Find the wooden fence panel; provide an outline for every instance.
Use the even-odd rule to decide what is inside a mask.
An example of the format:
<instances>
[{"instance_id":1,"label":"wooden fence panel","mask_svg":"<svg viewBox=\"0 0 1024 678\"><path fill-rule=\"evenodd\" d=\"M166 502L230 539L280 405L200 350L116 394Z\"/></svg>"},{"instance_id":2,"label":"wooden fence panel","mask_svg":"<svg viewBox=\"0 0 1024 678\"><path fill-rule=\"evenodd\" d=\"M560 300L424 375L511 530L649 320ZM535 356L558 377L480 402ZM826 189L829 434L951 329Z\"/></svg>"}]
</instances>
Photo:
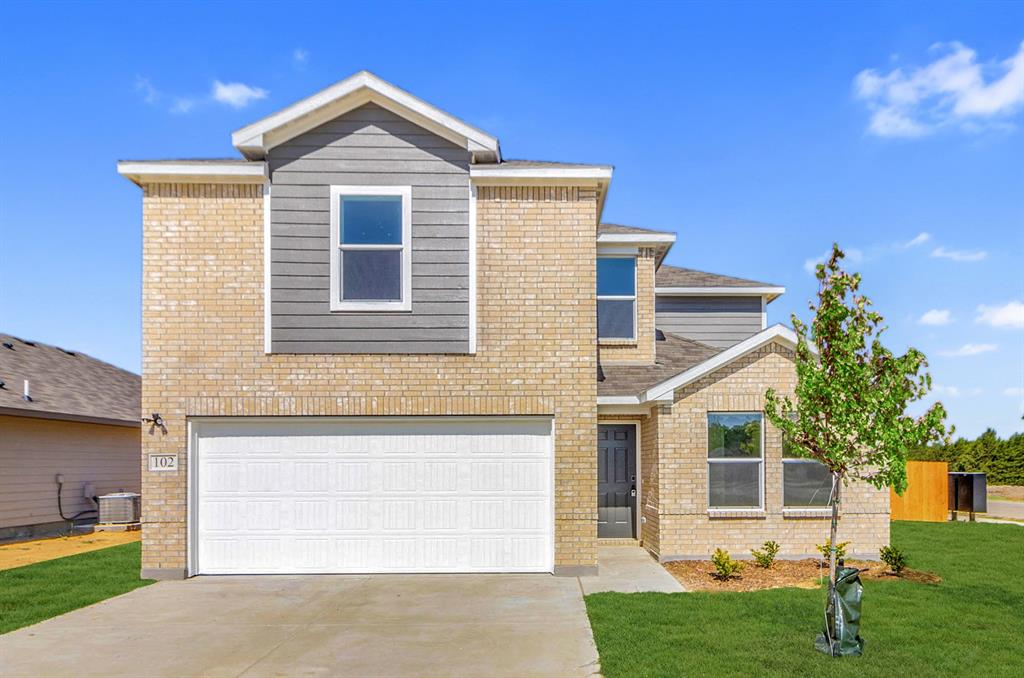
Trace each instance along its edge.
<instances>
[{"instance_id":1,"label":"wooden fence panel","mask_svg":"<svg viewBox=\"0 0 1024 678\"><path fill-rule=\"evenodd\" d=\"M902 497L891 490L891 520L898 520L944 522L948 519L948 462L926 461L909 461L907 465L908 486Z\"/></svg>"}]
</instances>

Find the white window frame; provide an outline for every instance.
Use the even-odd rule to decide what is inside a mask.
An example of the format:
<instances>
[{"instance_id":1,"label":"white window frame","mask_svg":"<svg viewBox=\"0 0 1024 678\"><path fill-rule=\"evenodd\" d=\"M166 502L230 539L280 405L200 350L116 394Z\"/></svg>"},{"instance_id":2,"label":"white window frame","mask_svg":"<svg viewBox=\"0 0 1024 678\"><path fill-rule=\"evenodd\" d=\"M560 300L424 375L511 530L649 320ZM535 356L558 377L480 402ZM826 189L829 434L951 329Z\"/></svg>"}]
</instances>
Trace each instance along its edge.
<instances>
[{"instance_id":1,"label":"white window frame","mask_svg":"<svg viewBox=\"0 0 1024 678\"><path fill-rule=\"evenodd\" d=\"M708 509L712 511L764 511L765 499L765 421L763 413L750 411L708 411L705 418L705 454L708 466L706 496ZM710 417L717 415L751 415L758 416L760 421L760 458L755 460L759 467L758 479L759 503L755 506L712 506L710 493L711 489L710 472L711 464L729 464L742 463L751 464L755 463L754 458L714 458L710 457L708 438L710 423Z\"/></svg>"},{"instance_id":2,"label":"white window frame","mask_svg":"<svg viewBox=\"0 0 1024 678\"><path fill-rule=\"evenodd\" d=\"M597 301L632 301L633 305L632 337L601 337L598 330L598 341L611 343L620 342L635 342L637 339L637 281L638 258L636 254L627 254L603 253L598 255L597 259L630 259L633 261L634 285L634 291L633 295L597 295Z\"/></svg>"},{"instance_id":3,"label":"white window frame","mask_svg":"<svg viewBox=\"0 0 1024 678\"><path fill-rule=\"evenodd\" d=\"M368 186L330 185L330 311L335 312L350 312L411 311L412 306L411 275L412 251L411 232L412 197L411 186ZM371 244L342 244L340 236L340 198L350 196L389 196L400 197L402 201L402 244L385 245ZM368 250L372 251L399 250L401 254L401 299L397 301L342 300L342 254L343 250Z\"/></svg>"}]
</instances>

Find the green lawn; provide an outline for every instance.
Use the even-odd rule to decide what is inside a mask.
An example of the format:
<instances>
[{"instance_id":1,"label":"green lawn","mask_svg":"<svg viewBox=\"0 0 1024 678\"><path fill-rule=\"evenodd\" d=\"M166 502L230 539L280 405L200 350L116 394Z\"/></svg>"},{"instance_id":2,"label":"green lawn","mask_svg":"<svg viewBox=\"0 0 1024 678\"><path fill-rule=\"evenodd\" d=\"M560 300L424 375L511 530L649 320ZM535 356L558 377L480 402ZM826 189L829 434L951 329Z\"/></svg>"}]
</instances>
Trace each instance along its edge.
<instances>
[{"instance_id":1,"label":"green lawn","mask_svg":"<svg viewBox=\"0 0 1024 678\"><path fill-rule=\"evenodd\" d=\"M44 620L153 583L139 578L141 549L139 541L8 570L0 571L0 634Z\"/></svg>"},{"instance_id":2,"label":"green lawn","mask_svg":"<svg viewBox=\"0 0 1024 678\"><path fill-rule=\"evenodd\" d=\"M797 675L862 676L1020 676L1022 667L1021 642L1024 637L1024 527L978 523L921 523L899 522L892 525L892 543L906 550L911 568L935 572L945 579L939 586L876 580L865 582L861 635L866 641L863 657L833 659L815 652L812 641L821 628L825 590L779 589L753 593L597 594L585 598L605 678L624 676L786 676Z\"/></svg>"}]
</instances>

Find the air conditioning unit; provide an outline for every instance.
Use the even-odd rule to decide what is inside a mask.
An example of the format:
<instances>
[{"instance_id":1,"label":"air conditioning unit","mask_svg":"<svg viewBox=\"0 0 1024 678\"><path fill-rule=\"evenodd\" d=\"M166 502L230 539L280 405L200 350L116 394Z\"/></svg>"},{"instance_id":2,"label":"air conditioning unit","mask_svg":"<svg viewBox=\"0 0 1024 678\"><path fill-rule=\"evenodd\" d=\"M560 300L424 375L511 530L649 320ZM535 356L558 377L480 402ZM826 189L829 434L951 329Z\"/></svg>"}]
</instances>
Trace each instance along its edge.
<instances>
[{"instance_id":1,"label":"air conditioning unit","mask_svg":"<svg viewBox=\"0 0 1024 678\"><path fill-rule=\"evenodd\" d=\"M98 496L99 508L99 522L105 524L134 523L139 521L140 511L140 495L136 493L122 492Z\"/></svg>"}]
</instances>

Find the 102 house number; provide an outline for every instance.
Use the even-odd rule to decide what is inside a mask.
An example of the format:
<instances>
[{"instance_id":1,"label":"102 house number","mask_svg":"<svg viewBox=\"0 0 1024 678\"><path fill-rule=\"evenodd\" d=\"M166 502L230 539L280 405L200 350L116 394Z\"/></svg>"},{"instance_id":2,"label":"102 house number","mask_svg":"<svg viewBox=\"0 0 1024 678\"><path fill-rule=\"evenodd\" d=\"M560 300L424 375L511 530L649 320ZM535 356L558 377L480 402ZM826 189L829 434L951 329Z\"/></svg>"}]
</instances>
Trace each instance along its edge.
<instances>
[{"instance_id":1,"label":"102 house number","mask_svg":"<svg viewBox=\"0 0 1024 678\"><path fill-rule=\"evenodd\" d=\"M156 472L168 472L177 471L178 467L178 454L149 454L149 470Z\"/></svg>"}]
</instances>

